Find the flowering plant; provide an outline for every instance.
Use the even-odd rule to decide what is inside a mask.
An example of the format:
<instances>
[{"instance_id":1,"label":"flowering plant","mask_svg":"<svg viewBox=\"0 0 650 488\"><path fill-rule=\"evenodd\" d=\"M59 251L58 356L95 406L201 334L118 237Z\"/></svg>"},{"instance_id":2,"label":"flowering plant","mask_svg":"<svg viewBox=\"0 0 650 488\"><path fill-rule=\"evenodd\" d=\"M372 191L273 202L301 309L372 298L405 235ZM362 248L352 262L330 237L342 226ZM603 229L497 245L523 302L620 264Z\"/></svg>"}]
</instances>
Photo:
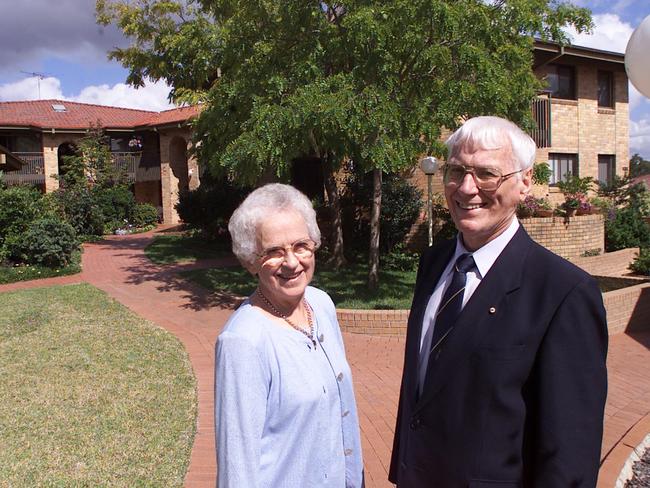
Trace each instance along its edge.
<instances>
[{"instance_id":1,"label":"flowering plant","mask_svg":"<svg viewBox=\"0 0 650 488\"><path fill-rule=\"evenodd\" d=\"M524 218L534 216L544 212L541 211L546 211L551 210L551 206L546 198L537 198L532 195L527 195L523 202L519 203L517 210L517 217Z\"/></svg>"},{"instance_id":2,"label":"flowering plant","mask_svg":"<svg viewBox=\"0 0 650 488\"><path fill-rule=\"evenodd\" d=\"M142 147L142 140L140 136L134 136L128 141L128 146L131 148L141 149Z\"/></svg>"}]
</instances>

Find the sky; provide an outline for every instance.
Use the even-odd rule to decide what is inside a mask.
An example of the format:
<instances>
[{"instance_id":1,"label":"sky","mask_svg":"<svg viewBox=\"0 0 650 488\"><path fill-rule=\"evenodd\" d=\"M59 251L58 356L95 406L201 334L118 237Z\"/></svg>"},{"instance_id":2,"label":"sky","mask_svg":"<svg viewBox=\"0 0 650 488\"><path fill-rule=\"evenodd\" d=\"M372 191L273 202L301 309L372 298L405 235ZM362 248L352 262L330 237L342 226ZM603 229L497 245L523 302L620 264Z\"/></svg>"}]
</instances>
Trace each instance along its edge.
<instances>
[{"instance_id":1,"label":"sky","mask_svg":"<svg viewBox=\"0 0 650 488\"><path fill-rule=\"evenodd\" d=\"M40 99L56 99L159 111L173 107L168 100L169 88L164 82L148 83L144 88L136 89L125 84L128 71L117 62L108 60L107 52L116 46L123 47L129 45L116 27L97 26L94 16L95 0L0 0L3 13L3 24L0 35L0 101ZM572 33L573 44L616 52L623 53L633 31L650 12L650 0L571 0L574 5L590 8L596 28L589 35ZM650 101L630 85L630 155L637 153L650 161Z\"/></svg>"}]
</instances>

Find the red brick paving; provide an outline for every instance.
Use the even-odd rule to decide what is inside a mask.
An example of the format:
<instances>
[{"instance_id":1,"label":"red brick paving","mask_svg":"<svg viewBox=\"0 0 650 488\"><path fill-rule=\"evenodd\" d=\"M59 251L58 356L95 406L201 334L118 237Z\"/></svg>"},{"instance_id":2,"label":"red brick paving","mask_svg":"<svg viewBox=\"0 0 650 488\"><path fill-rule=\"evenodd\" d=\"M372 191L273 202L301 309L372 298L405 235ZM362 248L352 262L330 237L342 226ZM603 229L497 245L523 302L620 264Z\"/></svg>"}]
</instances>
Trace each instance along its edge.
<instances>
[{"instance_id":1,"label":"red brick paving","mask_svg":"<svg viewBox=\"0 0 650 488\"><path fill-rule=\"evenodd\" d=\"M216 473L213 408L213 348L216 337L233 309L234 303L226 297L208 293L203 289L180 278L175 271L197 265L163 266L154 265L144 256L143 249L153 238L154 232L131 236L109 237L105 241L84 245L83 272L78 275L5 285L0 285L0 292L48 285L88 282L103 290L139 315L155 323L176 335L186 348L197 379L198 397L197 432L185 481L187 488L214 487ZM362 435L367 486L371 488L393 487L387 480L403 357L404 339L353 334L344 334L348 358L354 374ZM608 361L610 383L605 418L605 431L602 450L603 460L598 488L611 488L636 440L650 429L650 332L632 334L618 334L611 337Z\"/></svg>"}]
</instances>

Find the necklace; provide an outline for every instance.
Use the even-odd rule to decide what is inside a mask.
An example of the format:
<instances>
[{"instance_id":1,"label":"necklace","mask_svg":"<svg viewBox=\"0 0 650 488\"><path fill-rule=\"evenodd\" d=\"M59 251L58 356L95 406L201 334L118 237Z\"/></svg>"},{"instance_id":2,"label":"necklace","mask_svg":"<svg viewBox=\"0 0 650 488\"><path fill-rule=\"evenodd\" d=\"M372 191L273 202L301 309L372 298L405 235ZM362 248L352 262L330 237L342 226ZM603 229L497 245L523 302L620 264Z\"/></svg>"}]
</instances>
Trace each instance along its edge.
<instances>
[{"instance_id":1,"label":"necklace","mask_svg":"<svg viewBox=\"0 0 650 488\"><path fill-rule=\"evenodd\" d=\"M309 333L303 328L299 326L289 319L289 317L278 310L264 294L257 287L256 293L269 308L274 315L278 316L287 322L292 328L305 335L309 339L310 339L315 349L316 347L316 341L314 337L314 331L312 315L310 306L303 296L302 301L306 312L309 329Z\"/></svg>"}]
</instances>

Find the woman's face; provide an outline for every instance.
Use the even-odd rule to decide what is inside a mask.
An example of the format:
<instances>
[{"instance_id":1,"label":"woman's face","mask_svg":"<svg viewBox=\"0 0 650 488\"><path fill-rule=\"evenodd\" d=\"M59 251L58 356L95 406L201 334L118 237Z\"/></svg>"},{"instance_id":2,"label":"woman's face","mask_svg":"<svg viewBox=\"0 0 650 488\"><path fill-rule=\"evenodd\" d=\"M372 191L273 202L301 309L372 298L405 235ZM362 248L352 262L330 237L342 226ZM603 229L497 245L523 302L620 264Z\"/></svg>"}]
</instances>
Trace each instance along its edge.
<instances>
[{"instance_id":1,"label":"woman's face","mask_svg":"<svg viewBox=\"0 0 650 488\"><path fill-rule=\"evenodd\" d=\"M309 233L303 218L299 213L293 210L284 210L280 212L270 214L268 219L259 225L257 231L257 243L260 254L273 249L284 249L285 259L268 259L263 256L257 259L253 265L248 267L249 271L258 275L259 287L266 297L276 306L285 307L294 306L303 296L305 289L312 279L315 265L315 258L313 253L308 257L297 256L292 250L293 246L310 240Z\"/></svg>"}]
</instances>

